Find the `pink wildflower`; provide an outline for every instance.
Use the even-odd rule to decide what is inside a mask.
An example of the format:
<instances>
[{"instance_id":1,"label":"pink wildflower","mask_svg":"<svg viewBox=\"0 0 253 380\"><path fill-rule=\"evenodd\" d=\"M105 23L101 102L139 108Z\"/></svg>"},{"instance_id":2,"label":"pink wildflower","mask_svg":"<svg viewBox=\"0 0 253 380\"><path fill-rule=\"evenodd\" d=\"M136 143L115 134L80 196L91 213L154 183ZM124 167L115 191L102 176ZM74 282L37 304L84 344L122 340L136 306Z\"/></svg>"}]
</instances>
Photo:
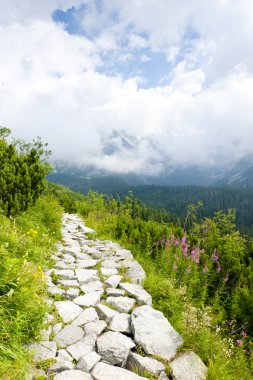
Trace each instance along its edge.
<instances>
[{"instance_id":1,"label":"pink wildflower","mask_svg":"<svg viewBox=\"0 0 253 380\"><path fill-rule=\"evenodd\" d=\"M246 334L245 330L242 330L241 334L243 338L247 337L247 332Z\"/></svg>"},{"instance_id":2,"label":"pink wildflower","mask_svg":"<svg viewBox=\"0 0 253 380\"><path fill-rule=\"evenodd\" d=\"M237 339L236 341L237 345L241 346L243 342L242 341L241 339Z\"/></svg>"}]
</instances>

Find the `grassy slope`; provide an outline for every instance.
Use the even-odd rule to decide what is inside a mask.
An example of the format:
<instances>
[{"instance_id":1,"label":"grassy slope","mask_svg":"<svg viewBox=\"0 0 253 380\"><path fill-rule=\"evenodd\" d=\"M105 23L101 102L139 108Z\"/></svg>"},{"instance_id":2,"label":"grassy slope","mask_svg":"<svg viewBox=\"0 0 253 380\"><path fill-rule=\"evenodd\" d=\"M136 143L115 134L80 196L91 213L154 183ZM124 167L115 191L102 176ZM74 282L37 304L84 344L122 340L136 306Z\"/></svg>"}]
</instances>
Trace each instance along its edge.
<instances>
[{"instance_id":1,"label":"grassy slope","mask_svg":"<svg viewBox=\"0 0 253 380\"><path fill-rule=\"evenodd\" d=\"M50 256L54 243L60 239L61 214L62 210L57 200L51 195L41 197L37 202L36 205L15 219L9 219L0 215L0 340L0 378L6 380L23 380L31 359L25 348L25 344L38 339L43 325L47 309L43 299L45 295L45 286L43 268L50 264Z\"/></svg>"}]
</instances>

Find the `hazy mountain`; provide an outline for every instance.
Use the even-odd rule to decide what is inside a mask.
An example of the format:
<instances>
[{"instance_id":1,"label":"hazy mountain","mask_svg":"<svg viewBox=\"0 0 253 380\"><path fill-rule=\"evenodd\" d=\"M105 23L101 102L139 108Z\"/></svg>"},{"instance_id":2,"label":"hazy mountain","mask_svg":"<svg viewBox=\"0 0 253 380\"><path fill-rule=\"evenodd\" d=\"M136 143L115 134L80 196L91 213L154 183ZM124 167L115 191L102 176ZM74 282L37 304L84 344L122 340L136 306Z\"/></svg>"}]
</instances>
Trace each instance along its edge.
<instances>
[{"instance_id":1,"label":"hazy mountain","mask_svg":"<svg viewBox=\"0 0 253 380\"><path fill-rule=\"evenodd\" d=\"M229 166L207 168L198 166L188 166L172 168L168 167L164 172L156 176L150 176L131 173L123 174L113 173L98 169L92 166L78 166L69 164L65 162L58 162L54 163L55 169L48 175L48 179L53 182L65 185L74 190L85 193L92 189L98 191L115 194L115 193L124 191L128 188L141 185L149 185L178 186L183 185L216 186L247 187L253 186L253 157L245 157L245 158Z\"/></svg>"}]
</instances>

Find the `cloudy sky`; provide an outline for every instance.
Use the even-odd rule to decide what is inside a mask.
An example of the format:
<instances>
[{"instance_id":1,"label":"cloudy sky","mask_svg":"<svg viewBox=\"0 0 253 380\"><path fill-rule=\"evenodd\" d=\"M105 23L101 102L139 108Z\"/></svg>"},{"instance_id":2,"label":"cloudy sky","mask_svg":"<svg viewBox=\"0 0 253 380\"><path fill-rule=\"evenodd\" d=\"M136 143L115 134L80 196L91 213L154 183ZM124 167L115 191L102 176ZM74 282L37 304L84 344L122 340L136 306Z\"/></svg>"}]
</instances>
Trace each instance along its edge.
<instances>
[{"instance_id":1,"label":"cloudy sky","mask_svg":"<svg viewBox=\"0 0 253 380\"><path fill-rule=\"evenodd\" d=\"M99 0L0 0L0 125L11 128L15 136L29 140L38 135L48 142L55 158L75 163L94 164L99 167L118 172L131 172L153 174L160 172L168 165L183 165L194 164L207 166L233 162L253 152L253 0Z\"/></svg>"}]
</instances>

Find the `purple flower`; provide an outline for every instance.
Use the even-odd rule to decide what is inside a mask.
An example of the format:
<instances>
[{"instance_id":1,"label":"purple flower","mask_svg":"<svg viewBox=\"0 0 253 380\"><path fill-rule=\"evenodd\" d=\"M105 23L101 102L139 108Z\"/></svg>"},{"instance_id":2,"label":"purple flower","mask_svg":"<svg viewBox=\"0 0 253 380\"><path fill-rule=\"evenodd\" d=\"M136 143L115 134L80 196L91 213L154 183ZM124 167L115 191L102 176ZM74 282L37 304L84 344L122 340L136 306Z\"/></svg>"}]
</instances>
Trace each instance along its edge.
<instances>
[{"instance_id":1,"label":"purple flower","mask_svg":"<svg viewBox=\"0 0 253 380\"><path fill-rule=\"evenodd\" d=\"M184 248L183 251L183 255L185 258L188 257L187 252L187 248Z\"/></svg>"},{"instance_id":2,"label":"purple flower","mask_svg":"<svg viewBox=\"0 0 253 380\"><path fill-rule=\"evenodd\" d=\"M221 272L221 267L222 266L218 265L217 270L217 272Z\"/></svg>"},{"instance_id":3,"label":"purple flower","mask_svg":"<svg viewBox=\"0 0 253 380\"><path fill-rule=\"evenodd\" d=\"M243 338L247 337L247 332L246 334L245 330L242 330L241 334Z\"/></svg>"},{"instance_id":4,"label":"purple flower","mask_svg":"<svg viewBox=\"0 0 253 380\"><path fill-rule=\"evenodd\" d=\"M191 271L192 270L188 267L186 270L187 273L190 273Z\"/></svg>"},{"instance_id":5,"label":"purple flower","mask_svg":"<svg viewBox=\"0 0 253 380\"><path fill-rule=\"evenodd\" d=\"M218 251L215 250L211 256L211 257L214 262L217 262L219 259L219 257L216 252Z\"/></svg>"},{"instance_id":6,"label":"purple flower","mask_svg":"<svg viewBox=\"0 0 253 380\"><path fill-rule=\"evenodd\" d=\"M237 345L241 346L243 342L242 341L241 339L237 339L236 341Z\"/></svg>"},{"instance_id":7,"label":"purple flower","mask_svg":"<svg viewBox=\"0 0 253 380\"><path fill-rule=\"evenodd\" d=\"M181 241L183 245L184 244L186 243L186 236L183 236Z\"/></svg>"}]
</instances>

